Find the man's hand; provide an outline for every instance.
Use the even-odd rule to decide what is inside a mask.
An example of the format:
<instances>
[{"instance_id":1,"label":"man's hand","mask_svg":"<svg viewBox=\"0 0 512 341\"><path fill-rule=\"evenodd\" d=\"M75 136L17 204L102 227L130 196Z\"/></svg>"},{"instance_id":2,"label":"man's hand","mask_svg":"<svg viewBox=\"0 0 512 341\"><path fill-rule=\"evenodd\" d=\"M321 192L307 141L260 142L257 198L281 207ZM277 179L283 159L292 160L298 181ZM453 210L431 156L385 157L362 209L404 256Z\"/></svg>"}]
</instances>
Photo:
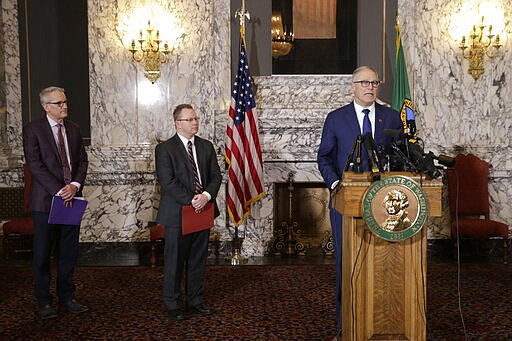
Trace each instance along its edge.
<instances>
[{"instance_id":1,"label":"man's hand","mask_svg":"<svg viewBox=\"0 0 512 341\"><path fill-rule=\"evenodd\" d=\"M208 197L206 195L202 194L196 194L192 200L191 203L197 213L201 212L208 201Z\"/></svg>"},{"instance_id":2,"label":"man's hand","mask_svg":"<svg viewBox=\"0 0 512 341\"><path fill-rule=\"evenodd\" d=\"M78 188L74 185L72 184L68 184L62 188L59 192L59 194L66 203L66 206L68 206L68 202L71 206L71 201L76 194L78 190Z\"/></svg>"}]
</instances>

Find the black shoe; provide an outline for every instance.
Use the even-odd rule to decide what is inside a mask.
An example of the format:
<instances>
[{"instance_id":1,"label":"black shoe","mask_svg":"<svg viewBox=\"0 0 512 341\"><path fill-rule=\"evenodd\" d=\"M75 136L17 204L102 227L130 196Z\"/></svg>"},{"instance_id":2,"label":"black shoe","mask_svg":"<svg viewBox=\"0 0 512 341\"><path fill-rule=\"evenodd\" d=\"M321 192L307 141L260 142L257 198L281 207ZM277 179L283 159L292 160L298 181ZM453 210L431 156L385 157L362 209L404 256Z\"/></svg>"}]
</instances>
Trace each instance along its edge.
<instances>
[{"instance_id":1,"label":"black shoe","mask_svg":"<svg viewBox=\"0 0 512 341\"><path fill-rule=\"evenodd\" d=\"M193 314L197 314L207 316L207 315L211 315L214 313L209 309L201 305L197 306L189 306L189 311Z\"/></svg>"},{"instance_id":2,"label":"black shoe","mask_svg":"<svg viewBox=\"0 0 512 341\"><path fill-rule=\"evenodd\" d=\"M48 304L39 308L39 317L41 320L45 320L49 319L56 318L58 317L57 313L51 305Z\"/></svg>"},{"instance_id":3,"label":"black shoe","mask_svg":"<svg viewBox=\"0 0 512 341\"><path fill-rule=\"evenodd\" d=\"M180 309L171 309L173 310L168 310L168 319L171 320L177 321L184 320L185 318L185 317L182 310Z\"/></svg>"},{"instance_id":4,"label":"black shoe","mask_svg":"<svg viewBox=\"0 0 512 341\"><path fill-rule=\"evenodd\" d=\"M89 310L86 306L80 304L74 299L72 299L67 301L60 304L60 307L72 313L77 314L85 312Z\"/></svg>"}]
</instances>

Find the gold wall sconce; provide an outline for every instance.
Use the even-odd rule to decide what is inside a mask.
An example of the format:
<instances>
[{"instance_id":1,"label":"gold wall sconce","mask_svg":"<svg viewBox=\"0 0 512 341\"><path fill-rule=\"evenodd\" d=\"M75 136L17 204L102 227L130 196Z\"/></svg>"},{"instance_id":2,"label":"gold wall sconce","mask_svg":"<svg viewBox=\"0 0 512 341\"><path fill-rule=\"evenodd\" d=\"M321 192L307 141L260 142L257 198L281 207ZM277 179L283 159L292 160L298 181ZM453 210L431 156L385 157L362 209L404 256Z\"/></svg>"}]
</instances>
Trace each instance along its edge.
<instances>
[{"instance_id":1,"label":"gold wall sconce","mask_svg":"<svg viewBox=\"0 0 512 341\"><path fill-rule=\"evenodd\" d=\"M468 36L468 40L466 40L466 36L463 36L459 47L462 51L463 58L469 61L468 73L472 75L475 80L479 78L484 72L484 57L486 56L492 58L496 57L501 46L500 38L499 34L496 35L492 33L492 25L484 25L484 16L481 16L481 24L474 25Z\"/></svg>"},{"instance_id":2,"label":"gold wall sconce","mask_svg":"<svg viewBox=\"0 0 512 341\"><path fill-rule=\"evenodd\" d=\"M276 58L287 55L291 52L293 45L294 39L294 35L290 28L287 33L283 27L282 18L282 14L278 11L273 11L272 18L272 27L271 31L272 47L272 57Z\"/></svg>"},{"instance_id":3,"label":"gold wall sconce","mask_svg":"<svg viewBox=\"0 0 512 341\"><path fill-rule=\"evenodd\" d=\"M160 33L158 29L154 34L155 29L151 27L150 19L148 22L148 26L146 29L146 35L144 38L142 28L140 31L140 37L136 40L133 38L129 50L132 54L132 61L143 64L145 77L153 84L160 76L160 65L168 62L170 51L168 43L160 39Z\"/></svg>"}]
</instances>

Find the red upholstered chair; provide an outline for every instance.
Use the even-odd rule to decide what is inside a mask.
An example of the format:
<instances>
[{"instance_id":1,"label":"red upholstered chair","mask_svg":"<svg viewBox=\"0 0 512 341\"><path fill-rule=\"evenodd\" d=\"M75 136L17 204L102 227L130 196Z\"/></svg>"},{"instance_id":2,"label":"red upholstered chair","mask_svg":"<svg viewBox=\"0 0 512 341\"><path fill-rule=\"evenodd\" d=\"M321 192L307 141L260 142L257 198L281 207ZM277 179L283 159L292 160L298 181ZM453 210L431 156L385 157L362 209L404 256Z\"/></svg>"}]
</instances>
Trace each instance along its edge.
<instances>
[{"instance_id":1,"label":"red upholstered chair","mask_svg":"<svg viewBox=\"0 0 512 341\"><path fill-rule=\"evenodd\" d=\"M151 266L154 267L156 263L156 249L157 245L165 243L164 242L164 225L160 224L158 224L150 227L150 234L151 250L151 254L150 258Z\"/></svg>"},{"instance_id":2,"label":"red upholstered chair","mask_svg":"<svg viewBox=\"0 0 512 341\"><path fill-rule=\"evenodd\" d=\"M16 252L28 252L32 250L32 239L34 232L34 227L28 206L28 202L30 193L31 175L30 171L27 165L23 164L24 176L24 183L23 206L22 216L12 218L3 224L3 249L7 258Z\"/></svg>"},{"instance_id":3,"label":"red upholstered chair","mask_svg":"<svg viewBox=\"0 0 512 341\"><path fill-rule=\"evenodd\" d=\"M447 171L447 177L448 183L450 212L452 220L451 229L451 235L455 248L457 245L457 234L459 238L470 238L483 240L495 237L501 237L503 240L503 263L508 263L509 232L506 224L489 219L490 208L488 184L489 165L488 163L471 154L466 155L460 154L455 157L455 168Z\"/></svg>"}]
</instances>

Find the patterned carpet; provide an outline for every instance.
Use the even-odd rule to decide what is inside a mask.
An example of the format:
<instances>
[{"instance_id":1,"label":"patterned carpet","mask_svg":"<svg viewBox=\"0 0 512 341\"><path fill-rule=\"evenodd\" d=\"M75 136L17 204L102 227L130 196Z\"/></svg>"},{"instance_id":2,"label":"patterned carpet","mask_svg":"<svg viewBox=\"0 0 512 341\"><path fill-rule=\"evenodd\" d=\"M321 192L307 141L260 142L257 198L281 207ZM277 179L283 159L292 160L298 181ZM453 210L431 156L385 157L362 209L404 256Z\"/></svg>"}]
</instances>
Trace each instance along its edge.
<instances>
[{"instance_id":1,"label":"patterned carpet","mask_svg":"<svg viewBox=\"0 0 512 341\"><path fill-rule=\"evenodd\" d=\"M334 309L332 303L332 288L334 281L334 265L316 266L246 266L242 267L212 266L207 267L206 304L216 312L212 317L195 316L181 322L168 322L162 303L162 268L138 267L93 268L85 267L78 268L75 275L78 284L77 295L80 302L90 307L91 311L79 316L64 313L57 319L41 324L35 322L35 306L32 294L32 277L29 268L0 268L0 276L9 280L0 282L0 313L2 317L0 324L0 340L97 340L101 339L122 340L324 340L335 335Z\"/></svg>"},{"instance_id":2,"label":"patterned carpet","mask_svg":"<svg viewBox=\"0 0 512 341\"><path fill-rule=\"evenodd\" d=\"M505 265L498 263L463 263L461 267L460 278L461 308L466 329L465 335L462 321L459 311L457 289L457 264L429 264L427 299L428 304L427 321L427 332L429 340L467 340L492 340L512 340L512 264Z\"/></svg>"},{"instance_id":3,"label":"patterned carpet","mask_svg":"<svg viewBox=\"0 0 512 341\"><path fill-rule=\"evenodd\" d=\"M89 306L91 310L81 315L61 313L58 319L42 323L36 321L31 270L27 267L0 267L0 340L7 340L332 340L336 333L333 301L334 265L277 265L231 267L226 265L207 267L206 304L216 312L210 317L194 316L179 322L168 322L163 308L161 296L162 267L78 267L75 277L78 285L77 295L80 302ZM461 276L462 302L468 340L512 340L512 267L499 264L463 264ZM430 264L428 278L428 340L465 340L457 303L456 266L452 264Z\"/></svg>"}]
</instances>

